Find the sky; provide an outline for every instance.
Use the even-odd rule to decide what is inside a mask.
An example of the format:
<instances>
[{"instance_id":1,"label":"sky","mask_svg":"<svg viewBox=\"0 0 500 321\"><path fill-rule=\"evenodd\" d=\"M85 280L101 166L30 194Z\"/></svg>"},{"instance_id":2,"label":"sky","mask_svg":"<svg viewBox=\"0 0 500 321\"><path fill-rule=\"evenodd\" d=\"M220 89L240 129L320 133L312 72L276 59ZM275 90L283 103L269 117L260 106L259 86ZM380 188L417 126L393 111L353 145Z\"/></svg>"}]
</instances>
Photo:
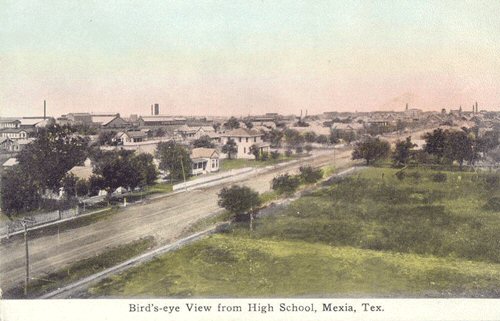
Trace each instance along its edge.
<instances>
[{"instance_id":1,"label":"sky","mask_svg":"<svg viewBox=\"0 0 500 321\"><path fill-rule=\"evenodd\" d=\"M0 0L0 116L33 116L43 114L43 99L47 100L48 115L56 116L71 112L118 112L125 117L131 114L148 115L152 103L159 103L161 113L167 115L231 115L240 116L273 112L299 114L301 109L311 114L336 111L404 110L405 104L425 110L458 109L470 110L476 100L481 108L500 111L500 1L423 0L419 1L341 1L191 0L107 1L90 0L70 1Z\"/></svg>"}]
</instances>

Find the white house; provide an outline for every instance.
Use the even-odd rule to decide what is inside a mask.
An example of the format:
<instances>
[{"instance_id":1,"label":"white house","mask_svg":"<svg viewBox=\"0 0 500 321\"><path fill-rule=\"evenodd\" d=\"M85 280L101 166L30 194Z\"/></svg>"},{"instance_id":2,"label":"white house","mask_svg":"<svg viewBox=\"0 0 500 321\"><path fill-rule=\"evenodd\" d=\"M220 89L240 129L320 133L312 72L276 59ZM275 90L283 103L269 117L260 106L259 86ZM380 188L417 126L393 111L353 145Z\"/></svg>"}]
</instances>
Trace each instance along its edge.
<instances>
[{"instance_id":1,"label":"white house","mask_svg":"<svg viewBox=\"0 0 500 321\"><path fill-rule=\"evenodd\" d=\"M236 155L231 155L232 157L244 159L254 159L255 157L251 152L251 148L254 144L261 152L269 152L270 145L262 140L263 134L255 130L251 130L242 128L237 128L239 129L234 129L221 134L221 142L223 146L231 139L235 142L237 147L237 151Z\"/></svg>"},{"instance_id":2,"label":"white house","mask_svg":"<svg viewBox=\"0 0 500 321\"><path fill-rule=\"evenodd\" d=\"M4 137L9 138L13 140L22 139L27 139L28 137L28 131L20 128L5 128L1 130L0 131L0 137Z\"/></svg>"},{"instance_id":3,"label":"white house","mask_svg":"<svg viewBox=\"0 0 500 321\"><path fill-rule=\"evenodd\" d=\"M133 143L142 142L146 140L147 138L147 133L146 133L142 131L129 131L127 132L120 132L115 135L114 140L121 143L121 144L126 145L129 143Z\"/></svg>"},{"instance_id":4,"label":"white house","mask_svg":"<svg viewBox=\"0 0 500 321\"><path fill-rule=\"evenodd\" d=\"M203 174L218 171L220 163L219 160L219 154L216 149L210 148L194 148L191 152L191 160L192 164L191 173L195 175Z\"/></svg>"}]
</instances>

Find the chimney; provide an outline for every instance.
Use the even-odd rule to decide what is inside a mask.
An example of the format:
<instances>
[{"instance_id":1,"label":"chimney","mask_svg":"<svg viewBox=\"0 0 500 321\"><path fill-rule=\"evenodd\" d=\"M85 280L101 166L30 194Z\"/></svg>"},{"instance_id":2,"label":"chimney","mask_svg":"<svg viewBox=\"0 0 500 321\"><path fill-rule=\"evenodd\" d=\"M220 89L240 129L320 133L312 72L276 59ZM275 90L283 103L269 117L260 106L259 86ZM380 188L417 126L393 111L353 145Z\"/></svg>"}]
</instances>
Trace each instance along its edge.
<instances>
[{"instance_id":1,"label":"chimney","mask_svg":"<svg viewBox=\"0 0 500 321\"><path fill-rule=\"evenodd\" d=\"M160 104L156 103L154 105L154 115L158 115L160 114L159 111L159 105Z\"/></svg>"},{"instance_id":2,"label":"chimney","mask_svg":"<svg viewBox=\"0 0 500 321\"><path fill-rule=\"evenodd\" d=\"M406 103L406 111L408 111L408 103Z\"/></svg>"},{"instance_id":3,"label":"chimney","mask_svg":"<svg viewBox=\"0 0 500 321\"><path fill-rule=\"evenodd\" d=\"M151 105L151 115L154 115L154 112L153 105Z\"/></svg>"},{"instance_id":4,"label":"chimney","mask_svg":"<svg viewBox=\"0 0 500 321\"><path fill-rule=\"evenodd\" d=\"M46 100L44 100L44 121L46 118Z\"/></svg>"},{"instance_id":5,"label":"chimney","mask_svg":"<svg viewBox=\"0 0 500 321\"><path fill-rule=\"evenodd\" d=\"M478 105L477 100L475 104L476 108L476 113L478 113Z\"/></svg>"}]
</instances>

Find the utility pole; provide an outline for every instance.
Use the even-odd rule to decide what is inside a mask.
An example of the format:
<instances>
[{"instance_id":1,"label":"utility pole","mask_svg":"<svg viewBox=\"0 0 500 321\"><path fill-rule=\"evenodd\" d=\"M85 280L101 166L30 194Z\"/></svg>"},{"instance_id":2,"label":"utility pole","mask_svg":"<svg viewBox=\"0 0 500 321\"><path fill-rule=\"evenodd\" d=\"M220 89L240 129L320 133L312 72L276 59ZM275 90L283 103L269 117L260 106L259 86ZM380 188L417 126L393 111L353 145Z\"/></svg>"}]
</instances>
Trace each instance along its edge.
<instances>
[{"instance_id":1,"label":"utility pole","mask_svg":"<svg viewBox=\"0 0 500 321\"><path fill-rule=\"evenodd\" d=\"M184 168L183 162L183 158L182 154L180 155L181 165L182 171L184 183L184 187L185 191L187 191L186 178Z\"/></svg>"},{"instance_id":2,"label":"utility pole","mask_svg":"<svg viewBox=\"0 0 500 321\"><path fill-rule=\"evenodd\" d=\"M27 226L29 222L33 222L33 220L25 218L21 219L21 223L24 229L25 252L25 279L24 296L27 297L29 284L29 254L28 243L27 230Z\"/></svg>"}]
</instances>

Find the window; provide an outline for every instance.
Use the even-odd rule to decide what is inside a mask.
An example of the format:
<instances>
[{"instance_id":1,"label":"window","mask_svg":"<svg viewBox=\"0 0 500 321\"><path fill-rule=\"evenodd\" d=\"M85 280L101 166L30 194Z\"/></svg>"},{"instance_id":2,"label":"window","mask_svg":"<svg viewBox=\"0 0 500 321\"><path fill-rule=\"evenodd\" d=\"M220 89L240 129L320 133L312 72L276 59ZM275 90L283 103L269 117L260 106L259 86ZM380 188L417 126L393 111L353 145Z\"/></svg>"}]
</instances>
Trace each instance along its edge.
<instances>
[{"instance_id":1,"label":"window","mask_svg":"<svg viewBox=\"0 0 500 321\"><path fill-rule=\"evenodd\" d=\"M248 144L248 137L246 137L246 141Z\"/></svg>"},{"instance_id":2,"label":"window","mask_svg":"<svg viewBox=\"0 0 500 321\"><path fill-rule=\"evenodd\" d=\"M244 153L246 153L246 147L244 147Z\"/></svg>"},{"instance_id":3,"label":"window","mask_svg":"<svg viewBox=\"0 0 500 321\"><path fill-rule=\"evenodd\" d=\"M254 137L254 142L257 142L257 137Z\"/></svg>"},{"instance_id":4,"label":"window","mask_svg":"<svg viewBox=\"0 0 500 321\"><path fill-rule=\"evenodd\" d=\"M239 141L240 142L242 142L242 138L240 136Z\"/></svg>"}]
</instances>

